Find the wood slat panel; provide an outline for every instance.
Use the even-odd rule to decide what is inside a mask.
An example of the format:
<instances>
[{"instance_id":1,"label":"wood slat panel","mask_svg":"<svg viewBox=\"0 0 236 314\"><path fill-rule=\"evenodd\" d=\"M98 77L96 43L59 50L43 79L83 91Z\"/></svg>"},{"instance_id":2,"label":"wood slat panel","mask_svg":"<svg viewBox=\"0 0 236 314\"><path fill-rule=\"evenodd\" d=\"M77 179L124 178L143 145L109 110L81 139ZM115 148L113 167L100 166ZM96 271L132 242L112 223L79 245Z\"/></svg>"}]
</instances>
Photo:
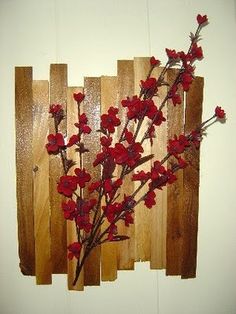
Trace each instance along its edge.
<instances>
[{"instance_id":1,"label":"wood slat panel","mask_svg":"<svg viewBox=\"0 0 236 314\"><path fill-rule=\"evenodd\" d=\"M128 96L133 96L134 92L134 66L132 60L118 60L117 69L118 75L118 106L120 110L119 116L121 120L121 125L119 128L120 131L124 125L126 121L126 110L122 107L120 102ZM134 269L135 249L135 232L134 225L130 225L127 229L122 221L117 224L118 228L118 233L122 235L126 235L130 237L130 239L117 243L117 252L118 270L128 270ZM127 195L131 195L134 190L134 186L133 182L126 177L126 179L123 183L121 192L122 198L124 193ZM132 131L132 124L131 129Z\"/></svg>"},{"instance_id":2,"label":"wood slat panel","mask_svg":"<svg viewBox=\"0 0 236 314\"><path fill-rule=\"evenodd\" d=\"M107 242L109 243L104 243L101 247L101 277L102 281L114 281L117 277L117 247L116 243ZM116 106L117 96L117 77L107 76L101 76L101 114L106 113L110 106ZM105 230L110 224L106 221L105 221L101 228L101 232Z\"/></svg>"},{"instance_id":3,"label":"wood slat panel","mask_svg":"<svg viewBox=\"0 0 236 314\"><path fill-rule=\"evenodd\" d=\"M189 163L188 167L184 169L183 173L184 183L183 203L184 207L184 222L183 245L182 277L183 278L192 278L196 276L197 252L197 243L198 221L199 193L199 165L200 151L192 148L185 152L184 157ZM203 90L204 80L200 77L196 77L191 86L189 91L186 96L185 125L185 133L189 133L194 129L201 124L202 114Z\"/></svg>"},{"instance_id":4,"label":"wood slat panel","mask_svg":"<svg viewBox=\"0 0 236 314\"><path fill-rule=\"evenodd\" d=\"M182 256L183 234L183 172L179 170L176 174L177 178L176 182L168 186L167 191L167 238L166 275L180 275L182 266ZM184 106L183 101L181 105L173 106L172 101L168 102L168 137L172 139L176 133L177 137L179 134L183 133L184 129L183 123L184 117ZM167 74L167 79L169 83L173 82L177 73L175 69L171 69ZM176 162L175 157L170 158L168 163L170 167L172 162ZM183 100L183 94L181 91L181 96L182 100Z\"/></svg>"},{"instance_id":5,"label":"wood slat panel","mask_svg":"<svg viewBox=\"0 0 236 314\"><path fill-rule=\"evenodd\" d=\"M63 169L61 160L59 155L52 156L51 154L50 158L49 169L49 173L50 195L51 217L51 247L52 265L53 273L67 273L67 261L66 224L61 208L61 203L63 198L57 191L57 183L60 177L63 173ZM61 104L66 112L67 90L67 64L51 64L50 69L50 104ZM59 131L65 135L66 135L66 119L64 119L59 127ZM50 133L55 133L55 127L54 129L53 119L50 119Z\"/></svg>"},{"instance_id":6,"label":"wood slat panel","mask_svg":"<svg viewBox=\"0 0 236 314\"><path fill-rule=\"evenodd\" d=\"M48 129L48 119L49 97L49 86L48 81L33 81L33 170L34 168L33 182L34 194L33 192L34 210L34 222L35 226L34 230L35 242L35 252L36 284L52 284L51 252L50 220L49 186L48 174L49 172L49 157L46 149L42 149L47 141Z\"/></svg>"},{"instance_id":7,"label":"wood slat panel","mask_svg":"<svg viewBox=\"0 0 236 314\"><path fill-rule=\"evenodd\" d=\"M98 166L94 168L92 165L96 155L100 150L100 133L95 131L100 128L100 114L101 92L101 82L100 78L94 77L95 78L86 77L84 80L84 92L86 96L84 101L84 105L83 112L87 115L88 119L88 123L92 129L92 132L84 137L85 147L89 149L89 152L83 160L83 166L88 170L91 175L92 179L95 181L100 179L100 167ZM100 285L100 263L101 247L99 246L94 249L88 257L85 263L84 268L84 286L96 285ZM85 188L84 197L94 197L88 193ZM93 196L96 197L96 194Z\"/></svg>"},{"instance_id":8,"label":"wood slat panel","mask_svg":"<svg viewBox=\"0 0 236 314\"><path fill-rule=\"evenodd\" d=\"M151 213L150 209L146 208L142 201L135 209L135 261L150 261L151 241ZM150 69L150 58L141 57L137 58L134 58L134 93L139 95L140 91L140 80L145 80L147 76ZM148 120L144 120L144 121L140 129L137 141L140 142L143 136L147 129L148 125ZM145 140L142 145L144 150L143 156L151 154L151 148L149 140ZM135 172L142 170L146 172L150 171L151 163L150 161L136 168ZM148 184L137 194L137 200L148 191ZM139 181L134 181L134 188L135 190L139 187L140 183Z\"/></svg>"},{"instance_id":9,"label":"wood slat panel","mask_svg":"<svg viewBox=\"0 0 236 314\"><path fill-rule=\"evenodd\" d=\"M33 125L33 121L32 108L33 104L32 87L32 67L15 67L15 108L16 130L16 173L17 177L16 181L17 197L17 209L18 229L19 249L20 267L23 274L28 275L35 275L35 251L33 233L34 235L33 199L33 171L32 173L33 165L32 145Z\"/></svg>"},{"instance_id":10,"label":"wood slat panel","mask_svg":"<svg viewBox=\"0 0 236 314\"><path fill-rule=\"evenodd\" d=\"M73 134L77 134L78 130L74 125L75 122L78 122L78 110L77 105L72 95L79 92L83 93L83 87L68 87L67 90L67 128L68 140ZM67 274L68 272L67 281L69 290L76 290L80 291L84 290L84 271L82 270L80 274L79 278L75 286L73 286L73 281L75 277L76 268L77 264L77 260L74 258L71 260L67 260ZM67 245L72 243L78 241L76 226L74 221L67 220ZM74 147L67 150L67 158L72 160L76 162L76 165L72 167L69 171L68 175L74 175L74 169L79 166L80 160L79 153L75 151ZM82 102L81 105L82 108Z\"/></svg>"},{"instance_id":11,"label":"wood slat panel","mask_svg":"<svg viewBox=\"0 0 236 314\"><path fill-rule=\"evenodd\" d=\"M167 189L164 187L162 191L157 190L156 195L156 204L151 210L151 248L150 269L162 269L166 267L166 249L167 209ZM154 155L153 160L161 160L165 157L166 153L167 141L167 121L156 128L156 137L153 142L153 145L151 151ZM158 91L158 96L153 99L157 105L159 107L165 97L167 93L167 86L162 86ZM154 77L159 77L159 76L163 68L156 68L153 72ZM166 106L162 109L164 117L167 117L167 110ZM167 163L163 164L166 168Z\"/></svg>"}]
</instances>

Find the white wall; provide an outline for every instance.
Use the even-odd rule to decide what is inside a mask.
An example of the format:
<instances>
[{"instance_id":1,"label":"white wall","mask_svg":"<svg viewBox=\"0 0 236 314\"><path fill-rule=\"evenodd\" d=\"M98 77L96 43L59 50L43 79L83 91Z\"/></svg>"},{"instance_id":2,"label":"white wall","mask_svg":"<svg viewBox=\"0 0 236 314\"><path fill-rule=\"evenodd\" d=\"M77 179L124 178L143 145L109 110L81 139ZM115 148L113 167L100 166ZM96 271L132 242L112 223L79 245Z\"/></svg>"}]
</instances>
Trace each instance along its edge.
<instances>
[{"instance_id":1,"label":"white wall","mask_svg":"<svg viewBox=\"0 0 236 314\"><path fill-rule=\"evenodd\" d=\"M162 0L86 0L0 0L0 124L1 128L0 151L0 247L1 254L0 265L0 313L5 314L55 313L60 314L99 314L103 313L160 314L236 314L236 227L235 177L236 151L235 141L236 123L236 76L235 59L236 55L235 20L236 6L234 0ZM223 106L227 112L228 118L226 125L216 124L209 129L207 137L202 144L201 155L200 223L199 228L198 267L197 280L183 280L165 277L164 272L150 271L147 264L139 264L135 272L121 272L115 284L103 283L100 288L87 288L85 293L69 292L66 288L66 277L56 275L52 286L36 286L33 278L28 278L21 275L18 268L15 184L14 76L14 65L33 65L35 80L48 78L49 63L59 62L68 63L69 69L69 85L83 84L83 76L115 75L117 59L133 58L133 56L147 56L153 54L165 61L164 51L166 47L180 49L188 47L187 36L190 30L194 30L195 16L199 13L209 14L210 25L203 30L205 58L198 68L197 73L205 77L205 86L204 119L212 114L213 108L217 105ZM147 8L149 12L149 22L147 16Z\"/></svg>"}]
</instances>

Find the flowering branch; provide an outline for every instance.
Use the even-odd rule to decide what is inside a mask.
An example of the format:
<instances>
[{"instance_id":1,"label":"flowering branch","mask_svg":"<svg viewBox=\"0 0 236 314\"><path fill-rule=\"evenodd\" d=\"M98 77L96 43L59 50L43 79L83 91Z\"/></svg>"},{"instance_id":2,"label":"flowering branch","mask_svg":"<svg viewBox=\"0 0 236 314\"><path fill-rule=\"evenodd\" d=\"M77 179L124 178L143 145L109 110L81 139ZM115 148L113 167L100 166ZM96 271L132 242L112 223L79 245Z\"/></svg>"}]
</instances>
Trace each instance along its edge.
<instances>
[{"instance_id":1,"label":"flowering branch","mask_svg":"<svg viewBox=\"0 0 236 314\"><path fill-rule=\"evenodd\" d=\"M181 104L180 90L187 92L194 78L194 62L203 58L202 48L198 44L201 28L208 23L207 16L197 15L198 26L195 33L190 35L190 45L187 53L166 49L167 61L158 78L152 77L153 70L160 65L160 61L153 56L150 60L150 69L145 80L141 80L139 96L128 97L122 100L121 104L127 111L127 118L118 141L114 143L114 134L121 123L118 115L119 109L115 107L110 107L107 113L101 115L101 124L99 132L101 132L101 151L97 154L93 163L94 167L101 166L101 180L91 182L91 176L87 169L83 169L83 154L90 151L84 146L83 137L91 132L86 115L82 113L80 107L85 95L81 93L73 94L78 108L78 122L74 123L78 130L77 134L73 134L66 143L58 127L64 117L63 107L58 104L50 106L50 112L54 120L55 134L49 134L46 146L49 154L60 154L64 171L64 175L60 179L57 186L57 191L67 197L68 201L62 203L62 208L65 218L75 222L78 237L77 241L68 245L68 259L76 258L78 261L73 286L77 281L84 264L91 251L97 246L107 242L124 241L130 237L118 234L117 227L117 221L123 221L126 227L134 223L133 214L136 206L143 201L146 208L152 208L156 203L155 199L156 195L155 191L175 182L176 178L175 172L186 167L188 163L182 157L183 153L191 147L199 148L202 139L203 131L213 119L225 119L224 110L217 106L214 115L199 126L189 134L181 134L168 141L166 156L160 161L154 160L149 172L142 171L136 172L136 168L153 159L154 155L143 156L144 151L142 144L147 138L152 146L156 128L166 121L162 110L168 100L172 102L174 106ZM153 99L158 94L158 90L163 86L168 85L164 80L167 70L177 65L179 69L174 80L168 87L168 92L158 108ZM129 173L132 181L140 181L139 185L131 195L121 195L121 186ZM79 167L74 169L74 175L68 175L68 171L76 164L73 160L68 160L66 152L73 146L79 154ZM164 164L172 156L176 159L174 163L167 169ZM82 191L86 187L90 194L96 196L85 198ZM145 122L145 129L140 142L136 141ZM129 127L132 120L135 127L133 133ZM101 227L105 221L109 224L101 232ZM145 186L147 187L141 196L137 197ZM120 168L119 175L115 177L115 171ZM95 213L91 220L91 212Z\"/></svg>"}]
</instances>

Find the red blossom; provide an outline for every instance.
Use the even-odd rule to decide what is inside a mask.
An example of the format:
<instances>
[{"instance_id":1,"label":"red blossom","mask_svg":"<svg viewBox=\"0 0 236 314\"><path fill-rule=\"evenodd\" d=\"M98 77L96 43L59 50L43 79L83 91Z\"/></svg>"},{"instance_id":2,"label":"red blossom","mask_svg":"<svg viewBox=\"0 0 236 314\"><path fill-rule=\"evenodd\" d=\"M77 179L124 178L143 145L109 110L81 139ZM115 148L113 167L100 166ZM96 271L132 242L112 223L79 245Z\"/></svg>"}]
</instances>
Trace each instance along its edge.
<instances>
[{"instance_id":1,"label":"red blossom","mask_svg":"<svg viewBox=\"0 0 236 314\"><path fill-rule=\"evenodd\" d=\"M156 86L156 78L150 77L151 78L147 78L144 82L143 80L139 81L141 82L141 87L146 90L154 89Z\"/></svg>"},{"instance_id":2,"label":"red blossom","mask_svg":"<svg viewBox=\"0 0 236 314\"><path fill-rule=\"evenodd\" d=\"M139 160L143 151L142 145L140 143L136 142L131 144L127 147L120 143L117 143L113 149L111 151L112 156L114 159L115 163L120 164L125 164L131 167L135 165L138 160Z\"/></svg>"},{"instance_id":3,"label":"red blossom","mask_svg":"<svg viewBox=\"0 0 236 314\"><path fill-rule=\"evenodd\" d=\"M78 143L80 140L80 139L79 135L72 135L70 138L68 144L67 142L67 147L69 147L73 146L73 145Z\"/></svg>"},{"instance_id":4,"label":"red blossom","mask_svg":"<svg viewBox=\"0 0 236 314\"><path fill-rule=\"evenodd\" d=\"M207 23L208 21L207 15L202 15L198 14L197 17L197 21L199 25L201 25Z\"/></svg>"},{"instance_id":5,"label":"red blossom","mask_svg":"<svg viewBox=\"0 0 236 314\"><path fill-rule=\"evenodd\" d=\"M149 179L150 175L149 171L148 173L145 173L142 169L141 171L135 174L133 174L132 179L132 181L145 181Z\"/></svg>"},{"instance_id":6,"label":"red blossom","mask_svg":"<svg viewBox=\"0 0 236 314\"><path fill-rule=\"evenodd\" d=\"M65 220L66 219L73 220L75 218L76 214L76 203L72 200L67 201L69 202L62 202L62 207L64 215Z\"/></svg>"},{"instance_id":7,"label":"red blossom","mask_svg":"<svg viewBox=\"0 0 236 314\"><path fill-rule=\"evenodd\" d=\"M169 59L174 59L175 60L179 59L179 53L178 53L174 50L173 50L166 48L166 52Z\"/></svg>"},{"instance_id":8,"label":"red blossom","mask_svg":"<svg viewBox=\"0 0 236 314\"><path fill-rule=\"evenodd\" d=\"M180 157L178 159L178 166L182 169L186 168L188 164L185 160Z\"/></svg>"},{"instance_id":9,"label":"red blossom","mask_svg":"<svg viewBox=\"0 0 236 314\"><path fill-rule=\"evenodd\" d=\"M117 216L118 215L121 213L122 209L122 204L117 202L113 202L115 203L108 204L107 206L103 206L102 208L107 219L111 224Z\"/></svg>"},{"instance_id":10,"label":"red blossom","mask_svg":"<svg viewBox=\"0 0 236 314\"><path fill-rule=\"evenodd\" d=\"M221 107L217 106L215 109L215 116L220 119L224 119L225 117L225 112Z\"/></svg>"},{"instance_id":11,"label":"red blossom","mask_svg":"<svg viewBox=\"0 0 236 314\"><path fill-rule=\"evenodd\" d=\"M109 147L111 145L112 141L112 137L110 137L102 136L100 139L101 145L107 147Z\"/></svg>"},{"instance_id":12,"label":"red blossom","mask_svg":"<svg viewBox=\"0 0 236 314\"><path fill-rule=\"evenodd\" d=\"M76 178L77 182L81 188L84 188L86 183L87 181L88 183L91 179L91 177L89 173L87 173L85 169L76 168L74 171L76 175Z\"/></svg>"},{"instance_id":13,"label":"red blossom","mask_svg":"<svg viewBox=\"0 0 236 314\"><path fill-rule=\"evenodd\" d=\"M83 245L79 242L75 242L71 244L67 247L69 251L68 255L68 259L72 260L73 258L74 257L78 259L79 259L82 246Z\"/></svg>"},{"instance_id":14,"label":"red blossom","mask_svg":"<svg viewBox=\"0 0 236 314\"><path fill-rule=\"evenodd\" d=\"M185 72L181 75L180 80L181 80L181 84L183 88L184 91L188 91L191 84L193 80L193 78L191 74Z\"/></svg>"},{"instance_id":15,"label":"red blossom","mask_svg":"<svg viewBox=\"0 0 236 314\"><path fill-rule=\"evenodd\" d=\"M128 227L129 227L129 225L134 223L134 220L130 212L125 212L124 218L125 226Z\"/></svg>"},{"instance_id":16,"label":"red blossom","mask_svg":"<svg viewBox=\"0 0 236 314\"><path fill-rule=\"evenodd\" d=\"M177 179L177 177L176 177L171 169L168 169L166 174L167 176L167 182L170 184L174 183Z\"/></svg>"},{"instance_id":17,"label":"red blossom","mask_svg":"<svg viewBox=\"0 0 236 314\"><path fill-rule=\"evenodd\" d=\"M89 185L88 189L90 193L91 193L98 189L101 185L101 181L95 181L97 182L93 182Z\"/></svg>"},{"instance_id":18,"label":"red blossom","mask_svg":"<svg viewBox=\"0 0 236 314\"><path fill-rule=\"evenodd\" d=\"M155 199L156 195L154 191L151 191L147 193L144 199L145 204L148 209L149 207L149 209L153 207L156 203Z\"/></svg>"},{"instance_id":19,"label":"red blossom","mask_svg":"<svg viewBox=\"0 0 236 314\"><path fill-rule=\"evenodd\" d=\"M121 121L120 120L116 115L118 114L118 108L110 107L108 111L108 114L105 114L101 115L101 126L104 130L108 130L109 133L114 133L115 131L115 127L120 125Z\"/></svg>"},{"instance_id":20,"label":"red blossom","mask_svg":"<svg viewBox=\"0 0 236 314\"><path fill-rule=\"evenodd\" d=\"M86 114L84 113L79 116L79 122L74 124L77 128L79 128L80 135L81 134L90 134L91 130L91 129L87 124L88 120Z\"/></svg>"},{"instance_id":21,"label":"red blossom","mask_svg":"<svg viewBox=\"0 0 236 314\"><path fill-rule=\"evenodd\" d=\"M150 64L152 67L159 66L160 65L160 61L153 56L150 58Z\"/></svg>"},{"instance_id":22,"label":"red blossom","mask_svg":"<svg viewBox=\"0 0 236 314\"><path fill-rule=\"evenodd\" d=\"M201 133L198 131L195 130L191 132L191 144L192 142L196 149L197 147L197 150L200 146L200 143L202 138Z\"/></svg>"},{"instance_id":23,"label":"red blossom","mask_svg":"<svg viewBox=\"0 0 236 314\"><path fill-rule=\"evenodd\" d=\"M51 113L54 118L56 115L60 115L62 114L63 116L63 109L62 105L58 104L52 104L51 106L50 104L49 113Z\"/></svg>"},{"instance_id":24,"label":"red blossom","mask_svg":"<svg viewBox=\"0 0 236 314\"><path fill-rule=\"evenodd\" d=\"M136 95L132 97L133 98L127 97L127 98L122 100L121 103L123 107L128 107L128 108L133 106L135 103L140 101L140 98Z\"/></svg>"},{"instance_id":25,"label":"red blossom","mask_svg":"<svg viewBox=\"0 0 236 314\"><path fill-rule=\"evenodd\" d=\"M109 241L113 241L114 237L114 235L118 234L117 233L117 226L113 223L111 223L109 228L108 235L108 239Z\"/></svg>"},{"instance_id":26,"label":"red blossom","mask_svg":"<svg viewBox=\"0 0 236 314\"><path fill-rule=\"evenodd\" d=\"M78 93L74 93L73 95L74 99L78 104L82 102L84 100L85 96L83 93L79 92Z\"/></svg>"},{"instance_id":27,"label":"red blossom","mask_svg":"<svg viewBox=\"0 0 236 314\"><path fill-rule=\"evenodd\" d=\"M62 194L68 197L71 197L73 193L77 188L77 180L75 176L71 176L65 175L60 177L60 180L57 186L57 191Z\"/></svg>"},{"instance_id":28,"label":"red blossom","mask_svg":"<svg viewBox=\"0 0 236 314\"><path fill-rule=\"evenodd\" d=\"M174 139L170 139L169 142L169 144L167 148L168 152L169 153L175 156L184 152L185 148L189 146L190 144L188 138L184 135L180 135L178 139L176 135L175 135Z\"/></svg>"},{"instance_id":29,"label":"red blossom","mask_svg":"<svg viewBox=\"0 0 236 314\"><path fill-rule=\"evenodd\" d=\"M202 48L197 45L197 43L194 43L192 46L191 53L190 51L192 59L192 60L197 59L199 60L203 58L203 53Z\"/></svg>"},{"instance_id":30,"label":"red blossom","mask_svg":"<svg viewBox=\"0 0 236 314\"><path fill-rule=\"evenodd\" d=\"M63 135L60 133L56 133L55 135L53 134L49 134L47 138L48 139L48 143L46 144L46 148L49 154L50 153L56 153L60 150L58 149L65 147L65 144Z\"/></svg>"}]
</instances>

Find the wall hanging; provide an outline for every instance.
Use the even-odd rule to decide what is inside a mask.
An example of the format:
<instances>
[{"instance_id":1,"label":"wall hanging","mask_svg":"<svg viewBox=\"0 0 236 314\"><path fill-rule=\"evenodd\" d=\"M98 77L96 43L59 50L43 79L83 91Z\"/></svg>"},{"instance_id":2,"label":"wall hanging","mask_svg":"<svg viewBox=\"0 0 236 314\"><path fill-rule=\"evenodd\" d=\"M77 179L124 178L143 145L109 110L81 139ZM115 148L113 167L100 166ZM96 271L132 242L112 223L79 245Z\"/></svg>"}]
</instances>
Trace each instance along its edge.
<instances>
[{"instance_id":1,"label":"wall hanging","mask_svg":"<svg viewBox=\"0 0 236 314\"><path fill-rule=\"evenodd\" d=\"M23 274L36 276L36 284L52 284L52 274L67 274L69 290L83 290L84 286L100 285L100 281L115 281L118 270L134 270L136 261L150 261L150 269L166 269L166 275L179 275L183 278L192 278L196 275L199 183L199 147L203 132L212 120L224 119L224 111L217 106L212 117L205 122L201 121L203 94L203 78L194 76L194 62L203 58L202 49L198 44L200 31L207 22L207 16L197 15L197 31L190 36L190 46L187 53L166 49L167 61L163 67L156 58L137 57L132 60L120 60L117 65L117 76L85 77L83 87L67 87L67 64L51 64L49 81L33 80L32 67L15 67L16 139L18 230L20 267Z\"/></svg>"}]
</instances>

